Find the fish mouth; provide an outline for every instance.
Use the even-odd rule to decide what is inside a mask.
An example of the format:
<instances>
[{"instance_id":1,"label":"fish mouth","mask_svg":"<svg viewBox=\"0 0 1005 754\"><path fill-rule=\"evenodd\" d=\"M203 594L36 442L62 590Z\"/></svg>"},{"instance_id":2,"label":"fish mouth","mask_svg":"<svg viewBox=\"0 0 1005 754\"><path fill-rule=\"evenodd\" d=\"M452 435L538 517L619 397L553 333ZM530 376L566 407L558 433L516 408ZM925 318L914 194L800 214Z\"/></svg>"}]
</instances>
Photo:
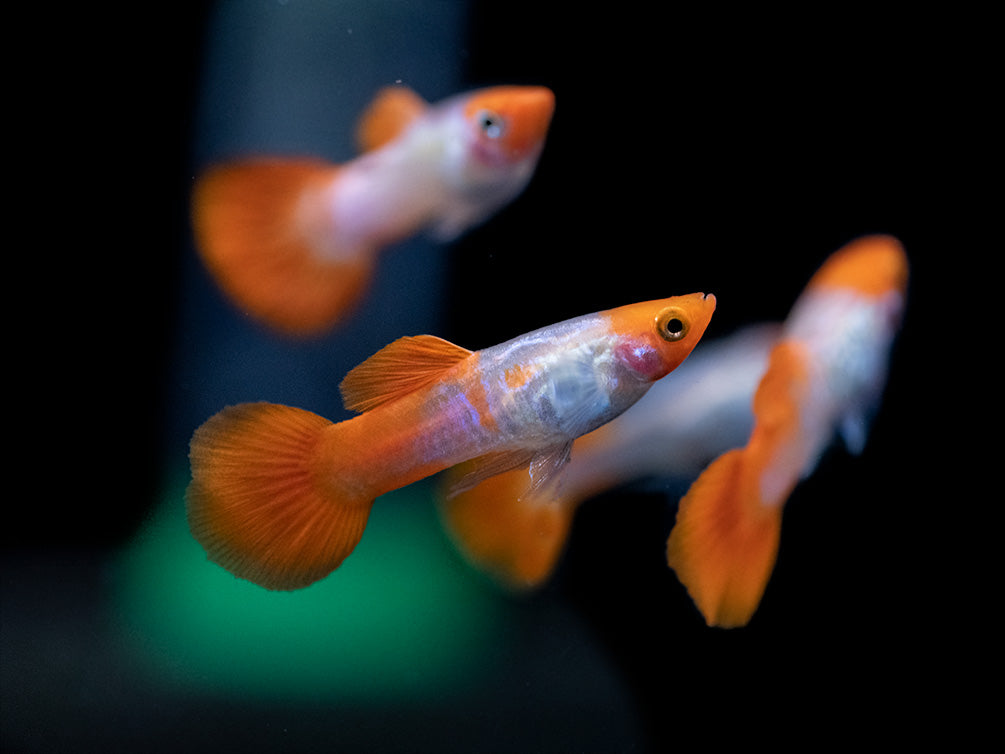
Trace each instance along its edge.
<instances>
[{"instance_id":1,"label":"fish mouth","mask_svg":"<svg viewBox=\"0 0 1005 754\"><path fill-rule=\"evenodd\" d=\"M526 87L513 96L512 108L514 128L509 138L511 150L516 153L528 153L541 146L549 129L555 106L555 97L552 91L545 87Z\"/></svg>"}]
</instances>

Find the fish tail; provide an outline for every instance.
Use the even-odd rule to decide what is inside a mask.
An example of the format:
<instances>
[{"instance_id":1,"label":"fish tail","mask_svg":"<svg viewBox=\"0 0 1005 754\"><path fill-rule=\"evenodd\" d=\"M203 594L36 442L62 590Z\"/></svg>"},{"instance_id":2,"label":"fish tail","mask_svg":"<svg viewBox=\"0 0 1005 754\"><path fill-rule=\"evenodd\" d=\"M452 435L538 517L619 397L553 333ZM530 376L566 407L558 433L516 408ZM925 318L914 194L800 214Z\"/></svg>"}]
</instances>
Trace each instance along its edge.
<instances>
[{"instance_id":1,"label":"fish tail","mask_svg":"<svg viewBox=\"0 0 1005 754\"><path fill-rule=\"evenodd\" d=\"M193 225L199 254L218 283L239 307L276 330L295 336L308 336L325 331L338 322L357 302L372 273L373 249L339 247L337 228L333 226L329 204L330 190L338 178L340 167L320 160L300 159L259 159L226 163L212 167L198 180L193 196Z\"/></svg>"},{"instance_id":2,"label":"fish tail","mask_svg":"<svg viewBox=\"0 0 1005 754\"><path fill-rule=\"evenodd\" d=\"M746 625L759 605L777 559L783 507L800 474L805 457L800 432L800 412L806 384L806 356L798 344L784 340L774 348L753 400L754 426L747 446L725 452L704 470L680 502L675 525L668 540L667 559L710 626L733 627Z\"/></svg>"},{"instance_id":3,"label":"fish tail","mask_svg":"<svg viewBox=\"0 0 1005 754\"><path fill-rule=\"evenodd\" d=\"M352 551L362 536L373 501L353 493L347 484L339 485L333 453L342 426L308 411L270 403L252 403L230 406L212 417L195 431L190 446L192 480L187 491L187 512L190 529L211 559L237 576L269 589L290 590L305 587L335 570Z\"/></svg>"},{"instance_id":4,"label":"fish tail","mask_svg":"<svg viewBox=\"0 0 1005 754\"><path fill-rule=\"evenodd\" d=\"M540 495L529 492L530 478L526 467L491 476L472 488L451 496L444 496L440 502L441 518L449 535L462 555L476 568L486 573L503 586L514 591L527 591L538 587L550 577L566 544L575 507L574 502L556 496L553 486L546 486Z\"/></svg>"},{"instance_id":5,"label":"fish tail","mask_svg":"<svg viewBox=\"0 0 1005 754\"><path fill-rule=\"evenodd\" d=\"M779 508L760 506L759 501L749 499L750 488L743 482L748 476L744 467L746 459L743 449L734 449L717 458L698 478L680 502L676 522L667 543L667 559L709 625L729 628L747 624L758 606L775 563L780 536L781 512Z\"/></svg>"}]
</instances>

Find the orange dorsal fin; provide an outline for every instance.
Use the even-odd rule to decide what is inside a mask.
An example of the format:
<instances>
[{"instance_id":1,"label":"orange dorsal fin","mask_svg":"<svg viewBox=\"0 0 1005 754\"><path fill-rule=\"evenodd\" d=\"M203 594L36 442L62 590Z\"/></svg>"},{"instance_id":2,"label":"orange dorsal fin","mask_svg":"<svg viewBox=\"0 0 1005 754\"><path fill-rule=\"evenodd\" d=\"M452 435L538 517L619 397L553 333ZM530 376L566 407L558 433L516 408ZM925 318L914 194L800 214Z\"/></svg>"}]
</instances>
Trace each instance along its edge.
<instances>
[{"instance_id":1,"label":"orange dorsal fin","mask_svg":"<svg viewBox=\"0 0 1005 754\"><path fill-rule=\"evenodd\" d=\"M193 195L193 224L197 248L209 272L237 306L273 328L290 335L304 336L323 332L341 319L357 303L371 276L373 249L359 245L352 248L340 248L328 198L340 169L324 161L305 159L255 159L221 164L208 169L198 180Z\"/></svg>"},{"instance_id":2,"label":"orange dorsal fin","mask_svg":"<svg viewBox=\"0 0 1005 754\"><path fill-rule=\"evenodd\" d=\"M468 562L507 588L518 590L528 590L538 587L551 575L567 541L575 506L553 496L526 494L532 482L525 466L490 477L474 487L451 496L445 495L440 499L440 513L445 527L456 546ZM468 464L462 464L450 473L465 476Z\"/></svg>"},{"instance_id":3,"label":"orange dorsal fin","mask_svg":"<svg viewBox=\"0 0 1005 754\"><path fill-rule=\"evenodd\" d=\"M472 352L438 337L426 335L402 337L382 349L349 372L340 385L345 407L350 410L361 412L392 401L440 379L444 373L469 357Z\"/></svg>"},{"instance_id":4,"label":"orange dorsal fin","mask_svg":"<svg viewBox=\"0 0 1005 754\"><path fill-rule=\"evenodd\" d=\"M793 340L782 340L771 351L765 372L755 392L752 404L754 424L746 449L752 474L757 475L758 499L762 505L782 507L802 473L806 449L801 439L802 430L801 423L808 377L807 355L803 346Z\"/></svg>"},{"instance_id":5,"label":"orange dorsal fin","mask_svg":"<svg viewBox=\"0 0 1005 754\"><path fill-rule=\"evenodd\" d=\"M774 567L778 549L783 505L802 472L804 443L800 439L801 399L806 385L806 356L798 344L784 340L772 350L767 368L753 399L754 427L746 447L729 451L708 465L680 502L676 522L667 544L667 559L710 626L733 627L745 625L756 611Z\"/></svg>"},{"instance_id":6,"label":"orange dorsal fin","mask_svg":"<svg viewBox=\"0 0 1005 754\"><path fill-rule=\"evenodd\" d=\"M372 151L381 147L392 141L416 119L426 111L428 104L410 88L403 86L391 86L381 89L361 117L357 126L356 139L358 149L362 152Z\"/></svg>"},{"instance_id":7,"label":"orange dorsal fin","mask_svg":"<svg viewBox=\"0 0 1005 754\"><path fill-rule=\"evenodd\" d=\"M305 410L265 403L232 405L210 418L194 433L190 446L192 477L186 496L188 521L193 536L202 544L210 559L238 576L270 589L289 590L305 587L333 571L350 554L361 538L373 501L354 498L351 488L340 489L338 476L331 471L337 461L339 426Z\"/></svg>"}]
</instances>

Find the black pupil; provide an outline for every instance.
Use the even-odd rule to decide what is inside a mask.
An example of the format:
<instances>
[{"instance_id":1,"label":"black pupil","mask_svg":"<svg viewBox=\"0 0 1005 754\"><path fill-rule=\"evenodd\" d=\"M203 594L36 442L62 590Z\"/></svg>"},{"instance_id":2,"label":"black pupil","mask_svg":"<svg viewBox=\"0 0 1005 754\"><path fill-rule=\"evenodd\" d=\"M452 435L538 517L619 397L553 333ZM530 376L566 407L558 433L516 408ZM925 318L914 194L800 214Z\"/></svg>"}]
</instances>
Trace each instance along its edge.
<instances>
[{"instance_id":1,"label":"black pupil","mask_svg":"<svg viewBox=\"0 0 1005 754\"><path fill-rule=\"evenodd\" d=\"M502 129L502 123L499 117L495 113L486 112L481 114L481 128L484 133L491 138L495 138L501 135Z\"/></svg>"},{"instance_id":2,"label":"black pupil","mask_svg":"<svg viewBox=\"0 0 1005 754\"><path fill-rule=\"evenodd\" d=\"M666 331L672 335L678 335L684 330L684 323L678 318L670 318L666 324Z\"/></svg>"}]
</instances>

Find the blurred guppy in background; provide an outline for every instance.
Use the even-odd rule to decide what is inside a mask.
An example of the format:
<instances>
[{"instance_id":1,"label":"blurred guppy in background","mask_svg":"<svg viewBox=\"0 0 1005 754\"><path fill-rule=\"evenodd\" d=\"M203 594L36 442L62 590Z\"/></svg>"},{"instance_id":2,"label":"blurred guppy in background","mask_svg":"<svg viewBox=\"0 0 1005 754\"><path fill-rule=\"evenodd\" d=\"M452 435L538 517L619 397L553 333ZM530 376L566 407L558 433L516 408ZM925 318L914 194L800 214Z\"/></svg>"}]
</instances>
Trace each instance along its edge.
<instances>
[{"instance_id":1,"label":"blurred guppy in background","mask_svg":"<svg viewBox=\"0 0 1005 754\"><path fill-rule=\"evenodd\" d=\"M193 223L199 251L207 267L235 304L275 330L294 336L314 336L333 327L350 313L369 285L378 251L425 230L437 241L450 241L485 220L518 195L530 181L542 150L554 108L554 95L548 88L532 86L498 86L457 95L431 107L407 86L383 88L360 120L356 136L362 156L338 166L316 158L256 157L215 164L200 177L193 196Z\"/></svg>"}]
</instances>

